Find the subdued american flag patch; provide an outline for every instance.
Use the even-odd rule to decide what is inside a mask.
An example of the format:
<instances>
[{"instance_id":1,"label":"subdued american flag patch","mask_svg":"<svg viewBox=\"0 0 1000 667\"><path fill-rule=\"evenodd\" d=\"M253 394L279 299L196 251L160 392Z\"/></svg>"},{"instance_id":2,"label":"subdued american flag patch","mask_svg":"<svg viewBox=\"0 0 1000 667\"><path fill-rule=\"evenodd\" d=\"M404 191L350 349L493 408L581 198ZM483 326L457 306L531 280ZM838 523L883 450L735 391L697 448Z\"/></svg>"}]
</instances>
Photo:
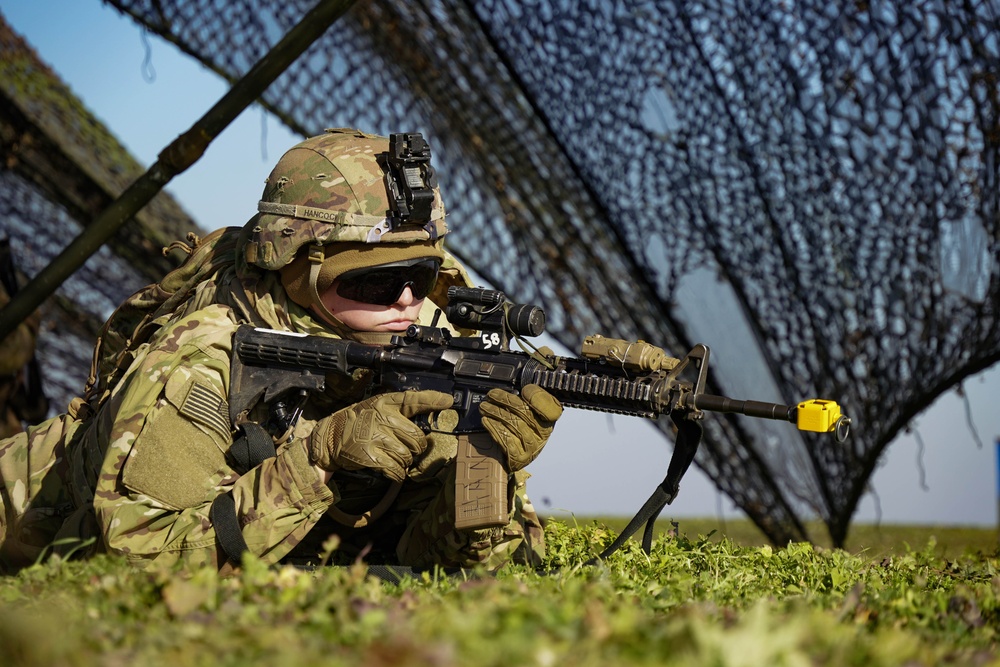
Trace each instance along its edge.
<instances>
[{"instance_id":1,"label":"subdued american flag patch","mask_svg":"<svg viewBox=\"0 0 1000 667\"><path fill-rule=\"evenodd\" d=\"M179 412L183 415L216 431L226 437L231 436L231 430L228 418L228 402L205 385L194 382L191 386L181 405Z\"/></svg>"}]
</instances>

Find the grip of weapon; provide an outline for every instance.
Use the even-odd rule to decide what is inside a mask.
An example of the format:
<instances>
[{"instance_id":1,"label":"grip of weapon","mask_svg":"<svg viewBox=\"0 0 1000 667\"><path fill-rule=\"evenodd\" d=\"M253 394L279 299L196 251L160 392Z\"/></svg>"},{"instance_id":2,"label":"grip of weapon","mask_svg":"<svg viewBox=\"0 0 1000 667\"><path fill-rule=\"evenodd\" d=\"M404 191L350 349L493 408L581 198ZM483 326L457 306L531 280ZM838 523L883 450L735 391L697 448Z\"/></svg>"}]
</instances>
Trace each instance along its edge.
<instances>
[{"instance_id":1,"label":"grip of weapon","mask_svg":"<svg viewBox=\"0 0 1000 667\"><path fill-rule=\"evenodd\" d=\"M508 476L503 464L503 453L488 433L477 432L458 435L455 506L455 527L462 531L507 525L508 521L507 483Z\"/></svg>"}]
</instances>

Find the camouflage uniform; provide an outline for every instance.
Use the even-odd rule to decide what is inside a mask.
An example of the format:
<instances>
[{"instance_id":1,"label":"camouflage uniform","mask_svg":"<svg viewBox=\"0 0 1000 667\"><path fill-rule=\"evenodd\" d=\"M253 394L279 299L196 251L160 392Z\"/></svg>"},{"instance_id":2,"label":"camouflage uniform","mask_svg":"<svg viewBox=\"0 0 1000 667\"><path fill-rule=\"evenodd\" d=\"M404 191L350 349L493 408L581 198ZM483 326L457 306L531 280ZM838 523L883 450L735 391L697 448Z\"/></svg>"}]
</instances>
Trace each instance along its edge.
<instances>
[{"instance_id":1,"label":"camouflage uniform","mask_svg":"<svg viewBox=\"0 0 1000 667\"><path fill-rule=\"evenodd\" d=\"M417 566L432 565L497 567L512 559L533 563L543 552L542 527L524 492L524 473L513 476L510 521L505 528L460 532L453 528L455 438L441 434L432 435L428 450L413 464L396 498L382 516L363 527L343 525L344 516L364 514L386 494L389 481L373 471L336 471L329 485L322 482L310 459L306 442L318 420L364 397L369 378L362 372L352 378L330 377L326 394L312 395L290 433L277 435L277 454L240 475L230 455L236 425L230 421L228 404L233 333L240 323L325 336L354 336L319 322L308 309L289 298L277 269L289 264L308 240L312 250L334 242L349 247L379 234L381 247L397 250L421 242L445 259L439 283L422 308L420 322L428 325L449 284L469 283L464 270L439 245L446 230L438 194L434 194L437 217L426 224L385 230L379 217L359 212L324 221L322 211L296 209L295 216L267 204L281 203L283 189L292 185L271 177L259 213L241 231L233 261L198 286L191 297L158 322L153 336L131 353L131 363L101 397L96 413L88 416L91 405L75 400L70 412L0 444L0 520L9 522L7 540L0 550L0 564L17 565L35 557L54 537L97 538L93 549L122 554L137 565L208 564L223 567L226 562L209 512L219 494L232 494L243 537L250 551L270 563L291 559L315 562L330 534L340 535L342 556ZM371 173L370 152L384 152L384 139L357 134L371 143L367 162L343 155L334 161L341 174L301 174L325 189L346 178L362 202L367 188L385 198L382 172ZM239 419L263 423L268 407L259 404ZM322 146L326 139L313 138L302 145ZM344 132L324 135L335 143Z\"/></svg>"}]
</instances>

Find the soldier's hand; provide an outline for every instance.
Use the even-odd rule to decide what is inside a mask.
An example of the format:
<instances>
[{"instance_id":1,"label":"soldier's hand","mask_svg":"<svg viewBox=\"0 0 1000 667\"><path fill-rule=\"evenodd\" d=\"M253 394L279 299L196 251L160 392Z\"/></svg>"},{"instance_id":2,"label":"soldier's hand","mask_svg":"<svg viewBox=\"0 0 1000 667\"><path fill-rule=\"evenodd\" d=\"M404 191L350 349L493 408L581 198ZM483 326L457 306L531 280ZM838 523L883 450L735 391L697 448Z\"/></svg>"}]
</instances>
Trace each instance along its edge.
<instances>
[{"instance_id":1,"label":"soldier's hand","mask_svg":"<svg viewBox=\"0 0 1000 667\"><path fill-rule=\"evenodd\" d=\"M499 389L492 389L480 406L483 425L495 441L507 454L509 472L515 472L525 467L538 456L552 431L556 420L561 416L563 409L558 399L537 385L526 385L521 392L521 396Z\"/></svg>"},{"instance_id":2,"label":"soldier's hand","mask_svg":"<svg viewBox=\"0 0 1000 667\"><path fill-rule=\"evenodd\" d=\"M371 397L337 412L319 421L310 438L309 446L311 462L328 471L374 469L395 481L402 481L414 457L425 449L427 442L424 432L410 420L414 416L450 408L454 401L450 394L427 390L389 393Z\"/></svg>"}]
</instances>

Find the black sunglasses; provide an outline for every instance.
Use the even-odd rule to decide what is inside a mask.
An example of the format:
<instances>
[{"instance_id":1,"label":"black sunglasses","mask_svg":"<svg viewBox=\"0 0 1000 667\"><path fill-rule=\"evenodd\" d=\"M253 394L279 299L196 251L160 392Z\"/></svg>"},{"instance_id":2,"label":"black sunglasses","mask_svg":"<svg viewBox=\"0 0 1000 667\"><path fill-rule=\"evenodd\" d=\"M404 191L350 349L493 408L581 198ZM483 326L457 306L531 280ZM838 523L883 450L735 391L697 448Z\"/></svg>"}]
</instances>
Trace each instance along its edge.
<instances>
[{"instance_id":1,"label":"black sunglasses","mask_svg":"<svg viewBox=\"0 0 1000 667\"><path fill-rule=\"evenodd\" d=\"M415 299L422 299L428 296L436 282L440 265L436 259L421 258L352 270L341 275L337 280L336 292L340 297L357 302L387 306L396 303L408 285Z\"/></svg>"}]
</instances>

